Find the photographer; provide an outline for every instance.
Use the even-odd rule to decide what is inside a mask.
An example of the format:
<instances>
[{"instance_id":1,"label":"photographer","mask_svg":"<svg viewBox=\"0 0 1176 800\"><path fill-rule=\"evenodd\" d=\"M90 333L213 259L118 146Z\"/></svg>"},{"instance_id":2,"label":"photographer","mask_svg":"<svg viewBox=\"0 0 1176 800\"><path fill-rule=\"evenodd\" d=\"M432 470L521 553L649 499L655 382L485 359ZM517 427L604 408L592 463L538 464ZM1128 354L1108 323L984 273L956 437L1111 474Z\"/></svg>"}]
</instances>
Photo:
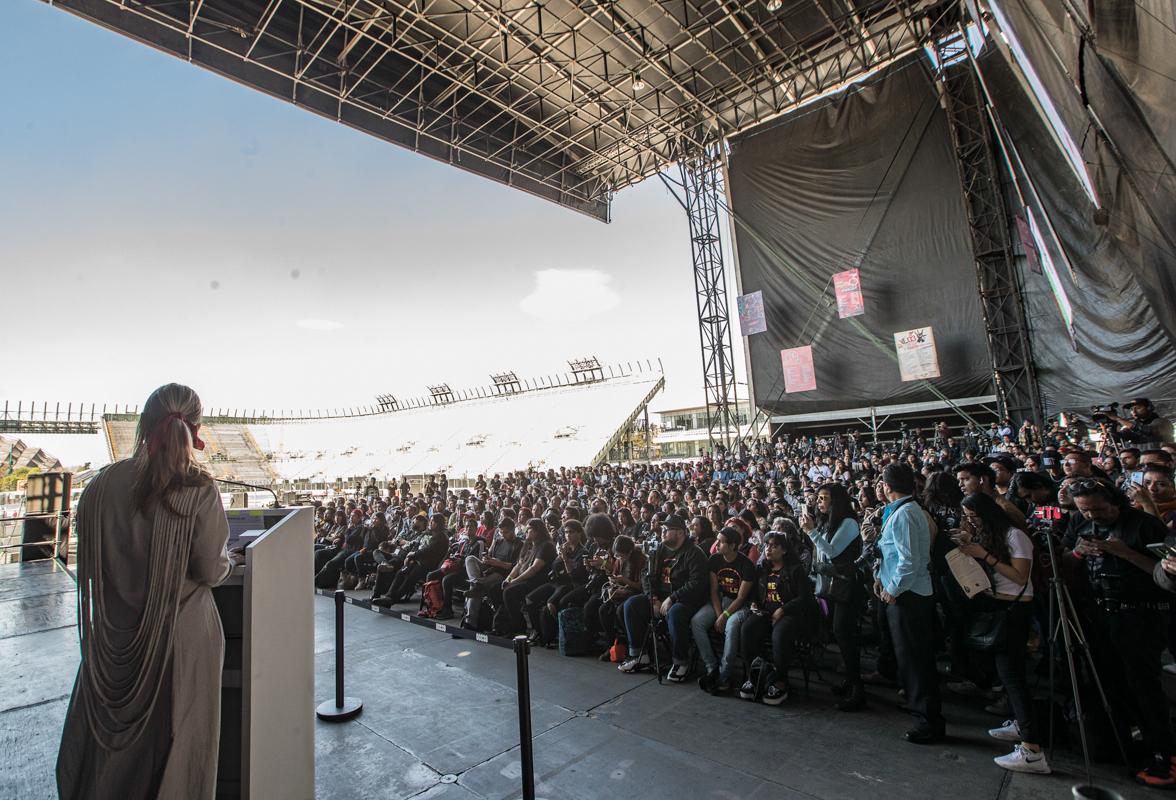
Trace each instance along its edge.
<instances>
[{"instance_id":1,"label":"photographer","mask_svg":"<svg viewBox=\"0 0 1176 800\"><path fill-rule=\"evenodd\" d=\"M1154 406L1148 398L1137 398L1124 403L1124 410L1130 413L1131 419L1126 419L1113 412L1114 406L1102 410L1106 417L1122 425L1118 435L1126 441L1145 446L1144 449L1159 449L1162 444L1174 441L1172 423L1157 414ZM1095 413L1094 417L1097 422L1099 414Z\"/></svg>"},{"instance_id":2,"label":"photographer","mask_svg":"<svg viewBox=\"0 0 1176 800\"><path fill-rule=\"evenodd\" d=\"M1156 754L1154 763L1136 775L1137 782L1156 788L1176 788L1170 761L1176 753L1165 697L1160 681L1162 652L1168 627L1170 594L1156 585L1153 573L1158 561L1146 546L1164 541L1168 530L1159 519L1132 507L1128 497L1105 480L1091 479L1075 481L1068 489L1080 513L1072 515L1064 542L1065 561L1085 575L1093 595L1082 603L1080 611L1092 654L1111 700L1132 724L1138 724L1147 747Z\"/></svg>"}]
</instances>

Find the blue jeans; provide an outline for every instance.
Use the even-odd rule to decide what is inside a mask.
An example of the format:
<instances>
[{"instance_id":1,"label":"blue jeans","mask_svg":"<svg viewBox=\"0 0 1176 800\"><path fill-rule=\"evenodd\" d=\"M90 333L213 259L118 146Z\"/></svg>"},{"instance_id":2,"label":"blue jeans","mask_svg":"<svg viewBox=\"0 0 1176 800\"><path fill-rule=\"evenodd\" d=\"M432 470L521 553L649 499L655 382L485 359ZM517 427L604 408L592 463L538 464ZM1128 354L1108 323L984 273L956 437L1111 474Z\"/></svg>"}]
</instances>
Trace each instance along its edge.
<instances>
[{"instance_id":1,"label":"blue jeans","mask_svg":"<svg viewBox=\"0 0 1176 800\"><path fill-rule=\"evenodd\" d=\"M672 659L675 666L686 665L689 661L689 644L691 639L690 622L699 606L680 602L672 605L666 617L672 650ZM623 616L628 639L631 645L631 657L635 658L643 652L649 624L652 614L652 608L649 597L643 593L627 599L623 607Z\"/></svg>"},{"instance_id":2,"label":"blue jeans","mask_svg":"<svg viewBox=\"0 0 1176 800\"><path fill-rule=\"evenodd\" d=\"M748 608L744 606L729 616L724 633L724 643L721 661L715 656L709 635L713 629L718 617L713 606L708 603L698 610L691 620L692 634L708 673L718 671L724 675L729 675L732 666L738 654L741 627L748 613ZM721 606L725 611L734 600L724 596L721 600Z\"/></svg>"}]
</instances>

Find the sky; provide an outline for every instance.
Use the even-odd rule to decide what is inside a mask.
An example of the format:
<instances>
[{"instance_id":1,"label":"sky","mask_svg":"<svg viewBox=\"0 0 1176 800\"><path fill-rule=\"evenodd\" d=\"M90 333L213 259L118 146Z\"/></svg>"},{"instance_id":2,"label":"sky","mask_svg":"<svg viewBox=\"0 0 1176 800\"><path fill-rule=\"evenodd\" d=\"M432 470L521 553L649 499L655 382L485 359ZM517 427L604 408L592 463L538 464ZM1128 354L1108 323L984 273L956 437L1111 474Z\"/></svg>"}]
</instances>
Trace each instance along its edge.
<instances>
[{"instance_id":1,"label":"sky","mask_svg":"<svg viewBox=\"0 0 1176 800\"><path fill-rule=\"evenodd\" d=\"M207 407L298 409L370 405L378 393L414 398L442 381L457 389L489 384L489 374L512 370L521 378L567 372L567 359L595 356L604 364L661 359L668 387L653 409L702 405L704 396L686 213L659 180L651 179L616 195L609 225L360 133L159 52L36 0L3 0L0 9L0 285L9 324L0 385L0 401L140 405L155 387L174 380L194 387ZM23 436L70 464L106 461L101 436ZM742 341L736 336L735 362L742 378Z\"/></svg>"}]
</instances>

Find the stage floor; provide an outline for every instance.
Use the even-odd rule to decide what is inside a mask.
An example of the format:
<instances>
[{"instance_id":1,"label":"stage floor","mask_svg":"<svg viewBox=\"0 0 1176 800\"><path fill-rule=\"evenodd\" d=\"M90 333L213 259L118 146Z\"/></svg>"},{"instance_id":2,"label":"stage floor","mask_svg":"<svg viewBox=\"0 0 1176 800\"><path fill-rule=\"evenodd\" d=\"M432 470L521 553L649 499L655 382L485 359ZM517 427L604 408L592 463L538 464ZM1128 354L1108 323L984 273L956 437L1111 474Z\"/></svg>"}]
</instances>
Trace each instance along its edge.
<instances>
[{"instance_id":1,"label":"stage floor","mask_svg":"<svg viewBox=\"0 0 1176 800\"><path fill-rule=\"evenodd\" d=\"M565 658L555 650L537 650L530 661L537 796L551 800L590 800L628 796L651 800L709 797L724 799L938 797L1014 800L1070 797L1070 787L1083 779L1080 758L1059 749L1052 761L1053 776L1007 774L990 760L1008 749L985 734L1002 720L983 712L981 700L945 697L949 737L946 743L920 748L901 739L911 720L895 708L896 692L872 689L869 711L837 714L828 686L814 680L809 698L799 695L776 708L702 694L694 683L660 686L651 674L625 675L594 657ZM515 657L510 651L440 633L350 605L346 607L347 694L362 698L365 711L356 719L339 725L316 721L316 785L318 798L418 798L454 800L507 800L520 796ZM52 562L0 566L0 741L0 798L56 798L53 770L60 731L78 663L73 580ZM334 609L331 597L315 596L317 699L333 697ZM1095 780L1133 799L1155 795L1126 781L1122 770L1098 765Z\"/></svg>"}]
</instances>

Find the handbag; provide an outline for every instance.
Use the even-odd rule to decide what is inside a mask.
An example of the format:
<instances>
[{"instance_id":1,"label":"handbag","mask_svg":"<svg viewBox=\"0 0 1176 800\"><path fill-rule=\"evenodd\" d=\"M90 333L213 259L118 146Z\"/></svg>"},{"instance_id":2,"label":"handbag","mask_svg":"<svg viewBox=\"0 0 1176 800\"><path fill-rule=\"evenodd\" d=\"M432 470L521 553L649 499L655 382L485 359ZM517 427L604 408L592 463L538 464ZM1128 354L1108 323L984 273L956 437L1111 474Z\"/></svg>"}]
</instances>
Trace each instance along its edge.
<instances>
[{"instance_id":1,"label":"handbag","mask_svg":"<svg viewBox=\"0 0 1176 800\"><path fill-rule=\"evenodd\" d=\"M1015 603L1020 601L1029 584L1028 580L1014 601L999 609L969 610L963 630L963 643L965 647L980 652L1001 652L1007 647L1007 618Z\"/></svg>"},{"instance_id":2,"label":"handbag","mask_svg":"<svg viewBox=\"0 0 1176 800\"><path fill-rule=\"evenodd\" d=\"M833 602L846 603L851 601L854 589L853 578L839 575L837 566L828 562L819 562L813 566L816 580L815 594L818 598Z\"/></svg>"}]
</instances>

